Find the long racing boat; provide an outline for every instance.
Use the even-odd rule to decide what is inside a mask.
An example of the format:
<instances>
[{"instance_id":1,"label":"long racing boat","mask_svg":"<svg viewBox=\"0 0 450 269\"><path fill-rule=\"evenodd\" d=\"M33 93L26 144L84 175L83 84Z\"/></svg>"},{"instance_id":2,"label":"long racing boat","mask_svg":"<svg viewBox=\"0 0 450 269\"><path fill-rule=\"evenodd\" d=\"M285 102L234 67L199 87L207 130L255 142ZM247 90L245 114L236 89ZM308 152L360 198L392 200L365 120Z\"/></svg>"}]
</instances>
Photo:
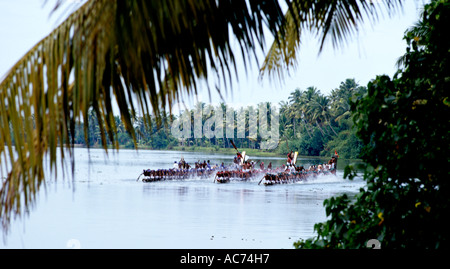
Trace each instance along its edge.
<instances>
[{"instance_id":1,"label":"long racing boat","mask_svg":"<svg viewBox=\"0 0 450 269\"><path fill-rule=\"evenodd\" d=\"M308 171L304 170L300 171L295 171L272 173L266 173L258 184L263 184L267 186L279 184L288 184L303 181L314 178L320 175L326 175L331 174L336 175L336 168L331 170L315 171Z\"/></svg>"},{"instance_id":2,"label":"long racing boat","mask_svg":"<svg viewBox=\"0 0 450 269\"><path fill-rule=\"evenodd\" d=\"M257 169L247 170L242 170L237 169L233 170L229 170L219 171L216 174L215 178L215 182L220 183L227 183L231 181L248 181L255 178L264 172L265 171Z\"/></svg>"},{"instance_id":3,"label":"long racing boat","mask_svg":"<svg viewBox=\"0 0 450 269\"><path fill-rule=\"evenodd\" d=\"M148 169L144 169L137 179L137 182L140 178L144 182L151 182L167 180L179 180L192 178L196 177L201 178L207 178L211 176L215 171L215 169L206 169L202 168L198 169L194 168L188 169L178 169L172 168L174 169L160 169L154 170Z\"/></svg>"}]
</instances>

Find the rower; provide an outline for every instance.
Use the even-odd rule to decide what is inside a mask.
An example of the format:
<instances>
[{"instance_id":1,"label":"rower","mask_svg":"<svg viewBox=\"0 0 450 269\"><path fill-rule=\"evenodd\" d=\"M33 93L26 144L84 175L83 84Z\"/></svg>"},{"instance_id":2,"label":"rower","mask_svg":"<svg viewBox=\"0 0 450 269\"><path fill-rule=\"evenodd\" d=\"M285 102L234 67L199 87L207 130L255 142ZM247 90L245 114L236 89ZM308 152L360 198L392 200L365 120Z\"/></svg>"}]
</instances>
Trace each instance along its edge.
<instances>
[{"instance_id":1,"label":"rower","mask_svg":"<svg viewBox=\"0 0 450 269\"><path fill-rule=\"evenodd\" d=\"M242 158L242 156L240 152L237 152L237 160L239 164L240 162L240 161Z\"/></svg>"},{"instance_id":2,"label":"rower","mask_svg":"<svg viewBox=\"0 0 450 269\"><path fill-rule=\"evenodd\" d=\"M290 168L290 172L295 172L295 165L293 164L291 164Z\"/></svg>"},{"instance_id":3,"label":"rower","mask_svg":"<svg viewBox=\"0 0 450 269\"><path fill-rule=\"evenodd\" d=\"M244 172L248 172L249 170L249 168L248 170L249 166L247 162L245 161L242 166L242 171Z\"/></svg>"},{"instance_id":4,"label":"rower","mask_svg":"<svg viewBox=\"0 0 450 269\"><path fill-rule=\"evenodd\" d=\"M288 173L292 171L292 166L293 168L292 164L287 164L285 168L285 171L283 171Z\"/></svg>"},{"instance_id":5,"label":"rower","mask_svg":"<svg viewBox=\"0 0 450 269\"><path fill-rule=\"evenodd\" d=\"M291 149L291 152L287 154L287 165L290 165L292 161L293 157L293 152Z\"/></svg>"}]
</instances>

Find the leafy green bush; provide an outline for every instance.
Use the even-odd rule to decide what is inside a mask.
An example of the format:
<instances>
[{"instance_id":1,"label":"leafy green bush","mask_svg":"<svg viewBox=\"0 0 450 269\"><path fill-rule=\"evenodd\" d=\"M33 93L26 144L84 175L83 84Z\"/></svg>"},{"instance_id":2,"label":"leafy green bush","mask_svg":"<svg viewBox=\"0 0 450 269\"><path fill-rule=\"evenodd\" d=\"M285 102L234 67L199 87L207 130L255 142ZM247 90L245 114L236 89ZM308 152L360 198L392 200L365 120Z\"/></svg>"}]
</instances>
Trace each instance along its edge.
<instances>
[{"instance_id":1,"label":"leafy green bush","mask_svg":"<svg viewBox=\"0 0 450 269\"><path fill-rule=\"evenodd\" d=\"M357 134L364 144L362 151L362 158L366 165L364 175L368 187L361 190L353 202L345 195L329 199L324 202L326 213L330 218L327 222L316 224L317 237L296 242L294 246L298 248L364 248L369 239L379 239L382 248L449 248L449 230L446 224L450 201L449 179L450 123L450 43L447 34L450 23L450 4L448 0L436 0L424 6L423 20L405 33L405 39L408 43L407 51L404 57L404 67L391 79L387 76L379 76L368 84L368 91L365 97L351 103L354 123L357 129ZM348 167L345 172L350 178L354 175Z\"/></svg>"}]
</instances>

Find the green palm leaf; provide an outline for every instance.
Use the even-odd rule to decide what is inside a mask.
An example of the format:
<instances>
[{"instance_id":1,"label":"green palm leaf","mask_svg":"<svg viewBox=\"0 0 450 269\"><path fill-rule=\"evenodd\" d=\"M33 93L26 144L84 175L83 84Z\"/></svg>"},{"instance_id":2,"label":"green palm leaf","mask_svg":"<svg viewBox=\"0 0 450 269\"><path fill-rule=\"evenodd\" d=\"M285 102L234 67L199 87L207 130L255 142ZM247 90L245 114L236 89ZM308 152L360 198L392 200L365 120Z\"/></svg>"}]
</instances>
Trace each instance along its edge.
<instances>
[{"instance_id":1,"label":"green palm leaf","mask_svg":"<svg viewBox=\"0 0 450 269\"><path fill-rule=\"evenodd\" d=\"M360 25L367 19L373 22L377 20L380 13L386 12L391 15L398 10L401 5L402 0L382 0L383 4L365 0L292 0L285 15L286 22L285 27L279 33L285 37L276 39L267 53L264 62L260 69L260 80L265 76L273 77L281 79L286 71L291 68L295 69L296 65L296 54L300 48L302 31L310 32L318 37L320 41L319 54L325 45L326 40L331 39L332 46L337 48L355 33Z\"/></svg>"}]
</instances>

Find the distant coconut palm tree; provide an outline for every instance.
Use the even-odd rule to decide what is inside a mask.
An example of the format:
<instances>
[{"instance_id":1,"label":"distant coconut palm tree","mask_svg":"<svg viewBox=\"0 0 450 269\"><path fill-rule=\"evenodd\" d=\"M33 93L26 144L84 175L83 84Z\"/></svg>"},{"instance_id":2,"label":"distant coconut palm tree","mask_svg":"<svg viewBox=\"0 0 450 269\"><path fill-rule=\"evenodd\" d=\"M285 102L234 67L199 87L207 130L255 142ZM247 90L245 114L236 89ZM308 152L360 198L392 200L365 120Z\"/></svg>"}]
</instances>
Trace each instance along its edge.
<instances>
[{"instance_id":1,"label":"distant coconut palm tree","mask_svg":"<svg viewBox=\"0 0 450 269\"><path fill-rule=\"evenodd\" d=\"M0 152L2 175L0 190L0 217L3 228L7 229L11 216L23 214L35 200L36 195L44 180L44 163L47 155L52 172L57 172L57 153L61 154L62 160L69 158L74 166L72 147L77 123L83 122L85 132L89 130L88 120L92 112L97 118L101 143L106 151L108 139L117 149L118 145L115 135L118 127L113 116L113 105L117 105L123 125L137 143L132 121L138 110L144 115L145 124L150 124L152 115L158 118L162 111L181 99L197 92L199 82L213 76L230 86L232 73L238 74L232 42L237 39L239 53L245 58L245 64L256 57L256 49L264 47L267 33L271 34L282 52L280 60L292 65L296 57L295 51L300 43L300 31L311 31L320 35L323 41L330 36L334 44L343 40L353 32L362 20L362 11L372 18L379 14L380 9L370 1L316 0L285 0L288 10L285 14L278 0L257 1L203 0L128 1L110 0L90 0L83 4L52 32L38 43L13 66L0 83ZM384 0L387 10L391 10L401 0ZM270 65L275 56L272 46L264 66ZM58 0L55 9L64 1Z\"/></svg>"}]
</instances>

